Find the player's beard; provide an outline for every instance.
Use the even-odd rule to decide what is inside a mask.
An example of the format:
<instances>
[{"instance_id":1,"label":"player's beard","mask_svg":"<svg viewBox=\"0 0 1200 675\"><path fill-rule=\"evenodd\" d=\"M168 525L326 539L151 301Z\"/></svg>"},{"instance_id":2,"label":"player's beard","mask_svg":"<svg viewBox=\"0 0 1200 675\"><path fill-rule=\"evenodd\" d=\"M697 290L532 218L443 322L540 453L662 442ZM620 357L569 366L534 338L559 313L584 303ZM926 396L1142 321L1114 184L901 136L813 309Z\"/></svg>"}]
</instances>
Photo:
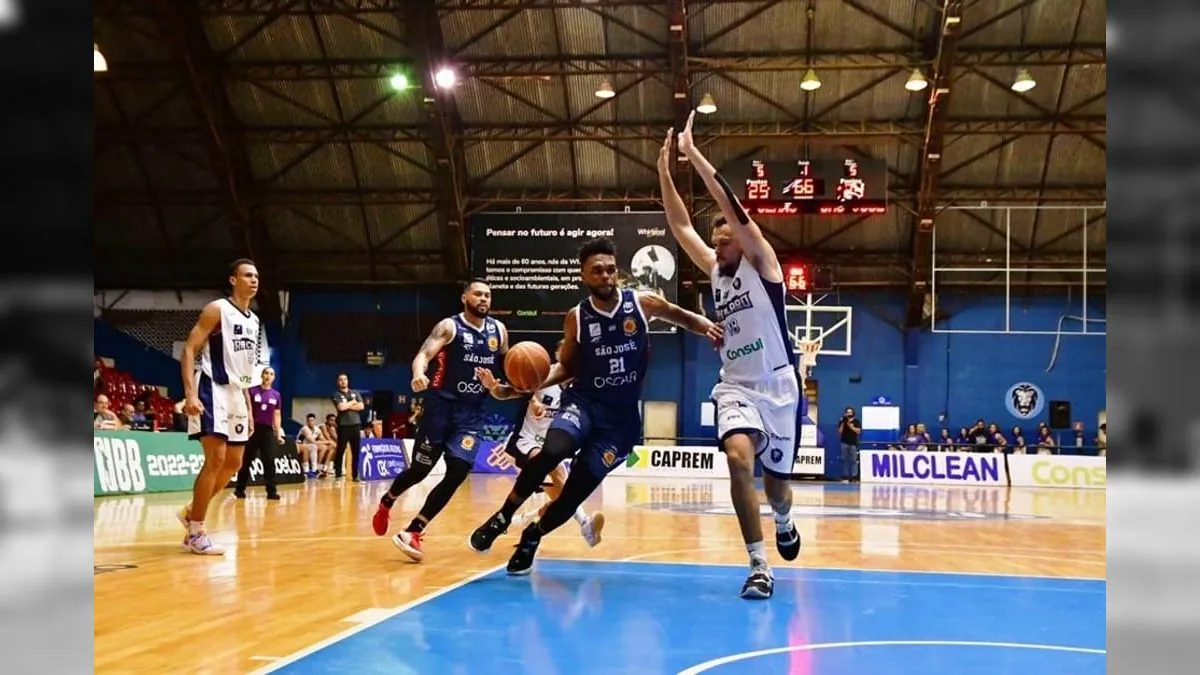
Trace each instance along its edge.
<instances>
[{"instance_id":1,"label":"player's beard","mask_svg":"<svg viewBox=\"0 0 1200 675\"><path fill-rule=\"evenodd\" d=\"M475 318L482 319L486 318L488 315L488 309L483 309L481 310L469 304L464 306L465 311L473 317Z\"/></svg>"},{"instance_id":2,"label":"player's beard","mask_svg":"<svg viewBox=\"0 0 1200 675\"><path fill-rule=\"evenodd\" d=\"M616 292L616 285L604 285L596 286L588 285L588 289L590 294L597 299L603 301L608 301L613 298Z\"/></svg>"}]
</instances>

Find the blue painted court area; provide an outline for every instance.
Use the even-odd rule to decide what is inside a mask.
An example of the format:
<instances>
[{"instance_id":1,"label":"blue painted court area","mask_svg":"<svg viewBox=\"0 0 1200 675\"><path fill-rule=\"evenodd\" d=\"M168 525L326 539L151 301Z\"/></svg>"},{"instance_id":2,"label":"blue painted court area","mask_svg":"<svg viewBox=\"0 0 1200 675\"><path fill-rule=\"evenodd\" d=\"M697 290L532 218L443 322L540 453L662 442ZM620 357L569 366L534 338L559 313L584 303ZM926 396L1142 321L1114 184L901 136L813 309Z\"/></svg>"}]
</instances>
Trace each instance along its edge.
<instances>
[{"instance_id":1,"label":"blue painted court area","mask_svg":"<svg viewBox=\"0 0 1200 675\"><path fill-rule=\"evenodd\" d=\"M776 595L769 601L745 601L736 596L747 569L731 566L540 560L532 577L510 578L500 569L359 631L276 665L274 672L301 675L349 672L380 675L513 673L554 675L783 673L800 675L883 672L893 675L941 673L1008 674L1104 674L1106 582L1092 580L816 569L777 569Z\"/></svg>"}]
</instances>

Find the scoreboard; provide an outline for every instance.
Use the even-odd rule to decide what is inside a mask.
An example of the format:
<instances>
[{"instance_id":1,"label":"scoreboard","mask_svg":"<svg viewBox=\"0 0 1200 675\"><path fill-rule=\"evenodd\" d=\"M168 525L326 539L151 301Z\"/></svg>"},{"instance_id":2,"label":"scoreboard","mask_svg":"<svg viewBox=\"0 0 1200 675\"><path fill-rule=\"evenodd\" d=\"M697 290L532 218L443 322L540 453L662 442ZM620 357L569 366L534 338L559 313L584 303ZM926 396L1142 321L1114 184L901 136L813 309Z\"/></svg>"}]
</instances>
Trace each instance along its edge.
<instances>
[{"instance_id":1,"label":"scoreboard","mask_svg":"<svg viewBox=\"0 0 1200 675\"><path fill-rule=\"evenodd\" d=\"M827 159L784 161L752 160L747 164L732 167L722 172L738 194L741 203L752 216L783 215L866 215L887 213L887 169L884 160L864 159Z\"/></svg>"}]
</instances>

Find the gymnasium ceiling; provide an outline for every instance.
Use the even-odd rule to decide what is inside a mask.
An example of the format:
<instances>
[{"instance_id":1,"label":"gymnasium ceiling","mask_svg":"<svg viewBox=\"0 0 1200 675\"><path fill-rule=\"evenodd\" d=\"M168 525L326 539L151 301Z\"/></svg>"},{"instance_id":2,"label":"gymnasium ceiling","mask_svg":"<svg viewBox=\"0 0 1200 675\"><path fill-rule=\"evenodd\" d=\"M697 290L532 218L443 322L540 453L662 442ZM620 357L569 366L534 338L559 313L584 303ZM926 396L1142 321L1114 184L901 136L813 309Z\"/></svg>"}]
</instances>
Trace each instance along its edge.
<instances>
[{"instance_id":1,"label":"gymnasium ceiling","mask_svg":"<svg viewBox=\"0 0 1200 675\"><path fill-rule=\"evenodd\" d=\"M945 206L1103 204L1106 178L1106 5L1101 0L432 0L94 0L95 36L109 69L94 76L96 284L111 287L209 287L237 255L252 254L274 285L383 285L456 279L466 276L465 221L480 210L657 210L656 154L667 127L678 127L704 94L711 94L719 110L697 118L696 136L715 166L758 159L876 157L888 163L890 204L887 216L762 218L777 251L837 265L839 282L904 286L918 299L929 279L930 220L936 222L939 262L992 266L1003 263L1007 219L999 212L944 211ZM1103 265L1107 222L1103 211L1013 211L1012 255L1024 267L1080 263L1085 219L1089 257ZM697 214L713 210L701 184L683 163L676 182ZM432 86L432 70L444 63L457 67L461 81L449 94ZM1010 88L1019 67L1026 67L1038 85L1024 94ZM915 94L903 86L916 66L932 85ZM807 93L798 84L811 64L824 86ZM396 72L406 72L415 86L399 93L387 81ZM606 79L617 95L603 100L594 94ZM986 274L975 281L1002 282L1003 274ZM944 16L962 17L946 31Z\"/></svg>"}]
</instances>

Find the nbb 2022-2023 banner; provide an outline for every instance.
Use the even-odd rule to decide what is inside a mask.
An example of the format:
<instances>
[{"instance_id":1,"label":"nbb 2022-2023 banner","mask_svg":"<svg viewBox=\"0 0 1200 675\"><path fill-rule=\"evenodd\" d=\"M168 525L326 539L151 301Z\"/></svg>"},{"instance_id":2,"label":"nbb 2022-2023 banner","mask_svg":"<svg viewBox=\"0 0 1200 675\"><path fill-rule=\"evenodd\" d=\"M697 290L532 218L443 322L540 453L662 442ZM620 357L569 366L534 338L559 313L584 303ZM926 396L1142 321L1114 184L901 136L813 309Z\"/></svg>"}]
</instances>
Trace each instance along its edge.
<instances>
[{"instance_id":1,"label":"nbb 2022-2023 banner","mask_svg":"<svg viewBox=\"0 0 1200 675\"><path fill-rule=\"evenodd\" d=\"M659 294L672 302L677 302L679 267L678 247L667 226L662 212L616 213L526 213L478 214L471 218L473 275L486 280L491 286L493 294L491 313L514 332L561 332L566 312L587 296L580 280L579 247L595 237L608 237L616 244L621 286ZM656 321L651 332L673 332L673 327Z\"/></svg>"}]
</instances>

